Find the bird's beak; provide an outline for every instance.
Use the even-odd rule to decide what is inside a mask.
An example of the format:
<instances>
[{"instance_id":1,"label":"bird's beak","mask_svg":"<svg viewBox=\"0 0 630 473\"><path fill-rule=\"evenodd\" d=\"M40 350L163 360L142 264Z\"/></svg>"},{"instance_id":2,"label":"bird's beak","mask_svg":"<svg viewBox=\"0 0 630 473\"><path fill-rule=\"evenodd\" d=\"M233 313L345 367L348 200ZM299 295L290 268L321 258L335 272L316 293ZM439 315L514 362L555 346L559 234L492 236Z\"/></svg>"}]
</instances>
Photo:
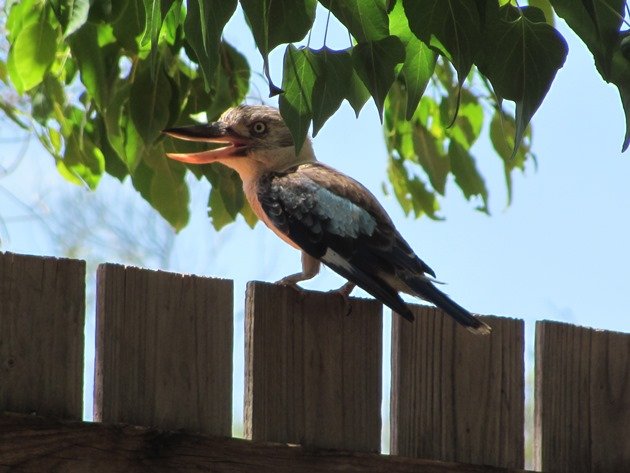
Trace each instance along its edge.
<instances>
[{"instance_id":1,"label":"bird's beak","mask_svg":"<svg viewBox=\"0 0 630 473\"><path fill-rule=\"evenodd\" d=\"M163 130L163 133L175 138L190 141L225 144L225 146L210 150L192 153L167 153L167 157L181 162L193 164L204 164L218 161L223 158L240 156L244 156L246 152L249 140L234 133L221 122L215 122L205 125L196 125L174 128Z\"/></svg>"}]
</instances>

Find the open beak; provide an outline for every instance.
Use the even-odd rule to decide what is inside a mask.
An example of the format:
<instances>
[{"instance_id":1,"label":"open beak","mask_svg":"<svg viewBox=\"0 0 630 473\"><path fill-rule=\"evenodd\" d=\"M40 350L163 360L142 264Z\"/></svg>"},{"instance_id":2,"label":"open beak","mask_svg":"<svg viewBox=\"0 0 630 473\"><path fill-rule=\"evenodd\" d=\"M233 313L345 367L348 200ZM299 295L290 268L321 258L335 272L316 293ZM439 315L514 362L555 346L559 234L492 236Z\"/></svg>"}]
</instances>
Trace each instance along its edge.
<instances>
[{"instance_id":1,"label":"open beak","mask_svg":"<svg viewBox=\"0 0 630 473\"><path fill-rule=\"evenodd\" d=\"M204 164L218 161L223 158L244 156L247 150L248 144L247 139L239 136L232 132L221 122L215 122L205 125L196 125L174 128L163 130L163 133L175 138L190 141L225 144L225 146L210 150L192 153L166 153L169 158L182 162L192 164Z\"/></svg>"}]
</instances>

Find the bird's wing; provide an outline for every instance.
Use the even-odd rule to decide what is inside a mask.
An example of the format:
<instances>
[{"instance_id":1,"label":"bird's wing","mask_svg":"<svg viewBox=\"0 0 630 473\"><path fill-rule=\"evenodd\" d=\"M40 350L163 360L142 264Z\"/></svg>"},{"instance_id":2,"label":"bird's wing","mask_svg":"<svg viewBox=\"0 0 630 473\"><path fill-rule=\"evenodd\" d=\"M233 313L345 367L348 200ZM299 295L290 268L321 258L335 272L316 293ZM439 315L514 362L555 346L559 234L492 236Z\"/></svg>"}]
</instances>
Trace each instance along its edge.
<instances>
[{"instance_id":1,"label":"bird's wing","mask_svg":"<svg viewBox=\"0 0 630 473\"><path fill-rule=\"evenodd\" d=\"M312 163L300 167L300 172L321 186L325 187L336 196L341 196L369 213L375 220L377 224L376 238L369 241L371 250L377 252L391 264L392 270L407 271L419 275L428 274L435 278L435 272L416 255L409 245L396 229L390 218L373 194L359 182L321 163Z\"/></svg>"},{"instance_id":2,"label":"bird's wing","mask_svg":"<svg viewBox=\"0 0 630 473\"><path fill-rule=\"evenodd\" d=\"M261 179L258 196L262 208L276 228L286 235L308 254L320 260L347 279L355 283L402 315L412 319L411 313L390 282L401 270L414 272L419 276L425 273L433 274L432 270L417 257L395 229L390 219L372 194L356 181L321 164L306 164L283 174L270 174Z\"/></svg>"}]
</instances>

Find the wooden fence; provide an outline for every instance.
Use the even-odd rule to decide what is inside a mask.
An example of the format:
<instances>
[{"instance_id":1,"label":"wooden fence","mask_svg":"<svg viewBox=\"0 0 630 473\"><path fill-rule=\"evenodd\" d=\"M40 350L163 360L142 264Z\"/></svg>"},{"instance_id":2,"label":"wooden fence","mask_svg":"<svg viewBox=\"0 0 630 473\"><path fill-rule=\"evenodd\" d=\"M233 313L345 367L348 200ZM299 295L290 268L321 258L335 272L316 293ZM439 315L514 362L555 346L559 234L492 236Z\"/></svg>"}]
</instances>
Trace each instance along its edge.
<instances>
[{"instance_id":1,"label":"wooden fence","mask_svg":"<svg viewBox=\"0 0 630 473\"><path fill-rule=\"evenodd\" d=\"M232 421L233 282L108 264L99 266L97 277L96 343L94 402L95 422L81 422L84 353L85 265L82 261L0 253L0 412L0 471L127 472L321 472L325 471L459 473L520 472L524 462L524 322L502 317L483 317L494 328L491 336L479 338L456 326L437 309L415 306L416 323L393 318L390 455L381 455L382 306L374 300L353 299L350 316L342 297L253 282L246 287L244 436L249 440L230 438ZM539 471L621 473L630 471L630 334L600 331L553 322L536 323L535 441Z\"/></svg>"}]
</instances>

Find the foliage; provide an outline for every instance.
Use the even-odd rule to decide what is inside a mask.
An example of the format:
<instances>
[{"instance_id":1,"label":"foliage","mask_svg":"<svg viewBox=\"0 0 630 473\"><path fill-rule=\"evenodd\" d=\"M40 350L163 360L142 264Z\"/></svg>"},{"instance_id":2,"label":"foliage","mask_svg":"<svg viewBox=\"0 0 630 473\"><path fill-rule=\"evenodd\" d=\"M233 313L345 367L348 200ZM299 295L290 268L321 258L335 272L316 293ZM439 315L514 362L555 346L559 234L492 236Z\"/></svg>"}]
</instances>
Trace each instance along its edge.
<instances>
[{"instance_id":1,"label":"foliage","mask_svg":"<svg viewBox=\"0 0 630 473\"><path fill-rule=\"evenodd\" d=\"M358 114L370 96L382 118L389 156L388 169L389 186L406 212L437 218L438 195L444 195L449 175L478 209L487 212L488 191L470 150L485 128L503 164L510 198L512 172L533 158L528 124L544 98L567 53L566 43L554 26L553 12L565 19L592 52L601 78L618 86L628 122L630 123L630 37L621 31L626 7L624 0L532 0L524 7L511 0L241 0L241 5L262 57L271 95L279 95L280 110L300 148L311 125L316 135L345 99ZM0 96L0 108L21 127L31 127L54 159L60 173L70 181L95 188L104 172L123 180L129 175L135 187L177 230L188 222L188 189L184 179L186 167L164 157L175 145L160 130L201 117L213 121L227 108L242 102L248 92L251 72L245 57L221 37L224 27L237 8L237 0L100 0L22 0L5 4L8 53L0 59L0 81L17 92L22 99ZM212 183L208 212L218 229L241 213L252 226L255 222L235 175L222 167L208 166L190 170ZM311 31L318 7L346 27L352 39L344 50L296 46ZM285 48L282 86L271 83L268 59L269 52L283 44ZM176 148L192 150L198 145L179 142ZM630 141L630 124L622 146L625 151ZM514 107L504 107L505 100L514 102Z\"/></svg>"}]
</instances>

